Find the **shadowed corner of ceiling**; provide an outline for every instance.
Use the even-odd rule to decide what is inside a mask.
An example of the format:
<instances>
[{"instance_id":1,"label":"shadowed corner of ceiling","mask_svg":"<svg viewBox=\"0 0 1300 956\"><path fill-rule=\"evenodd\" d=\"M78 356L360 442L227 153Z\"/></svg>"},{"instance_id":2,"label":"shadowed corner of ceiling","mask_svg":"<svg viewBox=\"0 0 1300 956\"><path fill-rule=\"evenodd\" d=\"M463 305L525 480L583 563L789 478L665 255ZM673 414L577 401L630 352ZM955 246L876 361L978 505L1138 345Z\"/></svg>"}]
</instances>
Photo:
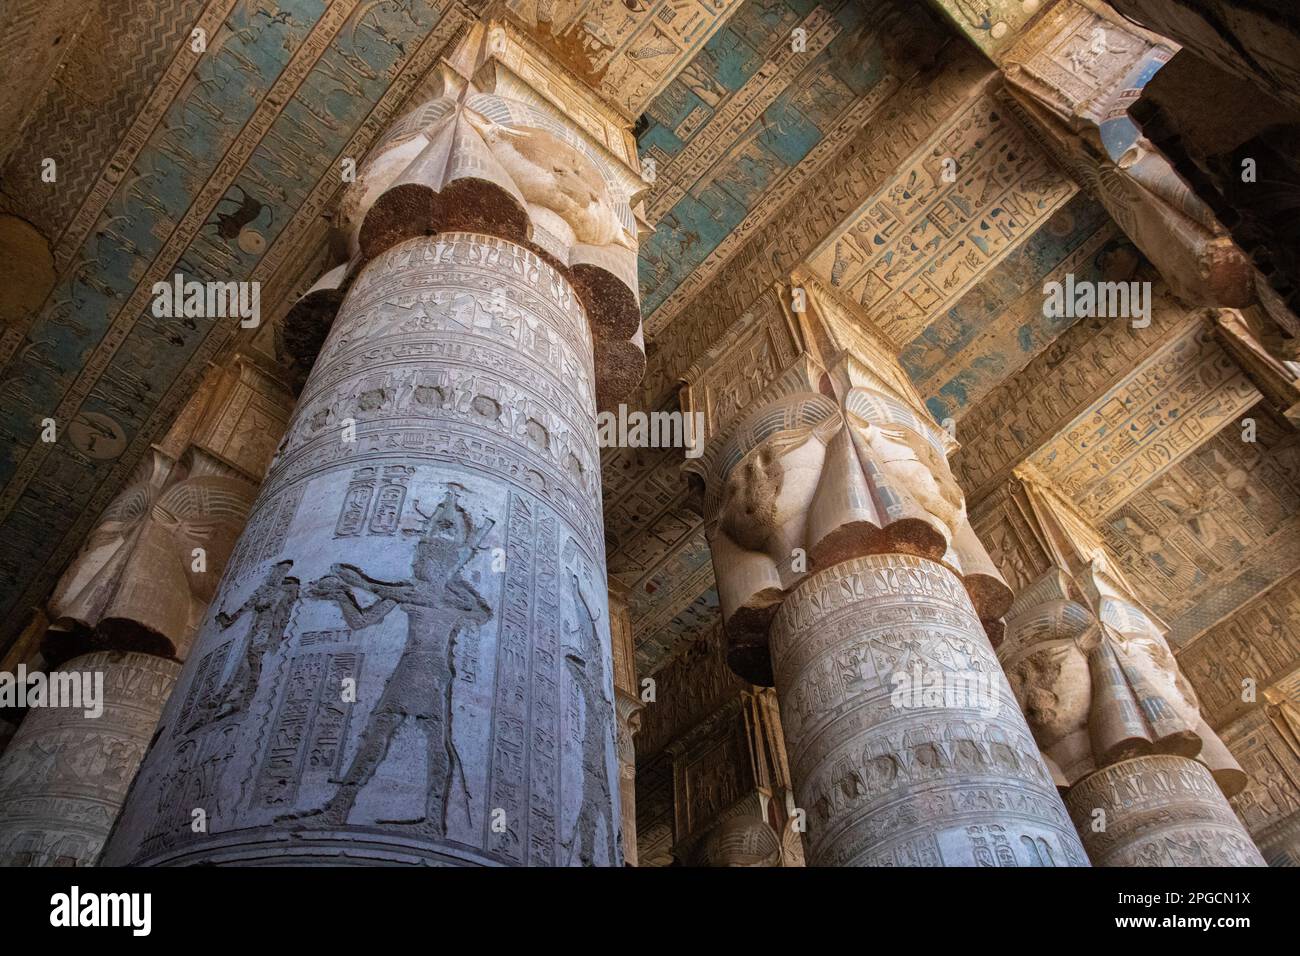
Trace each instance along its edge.
<instances>
[{"instance_id":1,"label":"shadowed corner of ceiling","mask_svg":"<svg viewBox=\"0 0 1300 956\"><path fill-rule=\"evenodd\" d=\"M13 329L21 333L26 331L55 284L55 268L50 246L45 238L32 224L17 216L0 213L0 330L7 331Z\"/></svg>"}]
</instances>

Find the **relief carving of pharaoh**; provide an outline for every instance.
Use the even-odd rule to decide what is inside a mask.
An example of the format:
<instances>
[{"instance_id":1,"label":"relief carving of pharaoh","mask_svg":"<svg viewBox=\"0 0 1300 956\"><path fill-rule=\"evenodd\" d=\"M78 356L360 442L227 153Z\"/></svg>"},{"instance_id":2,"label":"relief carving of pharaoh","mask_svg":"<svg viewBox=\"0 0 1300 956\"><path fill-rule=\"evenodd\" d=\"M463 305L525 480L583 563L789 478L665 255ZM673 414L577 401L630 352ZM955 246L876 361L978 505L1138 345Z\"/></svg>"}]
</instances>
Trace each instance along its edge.
<instances>
[{"instance_id":1,"label":"relief carving of pharaoh","mask_svg":"<svg viewBox=\"0 0 1300 956\"><path fill-rule=\"evenodd\" d=\"M741 674L759 685L771 683L766 646L767 625L783 599L806 575L857 556L876 553L907 553L942 562L961 576L982 620L991 627L1010 604L1011 594L969 525L963 496L947 465L947 435L883 389L866 388L820 375L819 392L806 388L818 370L809 362L788 391L750 414L685 469L703 481L705 519L729 642L729 664Z\"/></svg>"}]
</instances>

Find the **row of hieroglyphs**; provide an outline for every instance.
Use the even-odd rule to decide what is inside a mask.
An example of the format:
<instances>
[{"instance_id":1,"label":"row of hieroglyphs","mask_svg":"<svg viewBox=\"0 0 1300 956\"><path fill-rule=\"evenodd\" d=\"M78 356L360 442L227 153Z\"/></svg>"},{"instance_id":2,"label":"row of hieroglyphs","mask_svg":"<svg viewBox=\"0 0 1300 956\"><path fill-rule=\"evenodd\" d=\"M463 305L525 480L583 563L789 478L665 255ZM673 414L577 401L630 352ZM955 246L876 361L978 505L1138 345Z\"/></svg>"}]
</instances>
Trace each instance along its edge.
<instances>
[{"instance_id":1,"label":"row of hieroglyphs","mask_svg":"<svg viewBox=\"0 0 1300 956\"><path fill-rule=\"evenodd\" d=\"M1257 402L1260 394L1237 364L1222 349L1208 324L1198 321L1162 347L1118 385L1096 398L1090 408L1049 443L1031 454L1030 461L1055 481L1063 494L1075 500L1085 514L1096 520Z\"/></svg>"}]
</instances>

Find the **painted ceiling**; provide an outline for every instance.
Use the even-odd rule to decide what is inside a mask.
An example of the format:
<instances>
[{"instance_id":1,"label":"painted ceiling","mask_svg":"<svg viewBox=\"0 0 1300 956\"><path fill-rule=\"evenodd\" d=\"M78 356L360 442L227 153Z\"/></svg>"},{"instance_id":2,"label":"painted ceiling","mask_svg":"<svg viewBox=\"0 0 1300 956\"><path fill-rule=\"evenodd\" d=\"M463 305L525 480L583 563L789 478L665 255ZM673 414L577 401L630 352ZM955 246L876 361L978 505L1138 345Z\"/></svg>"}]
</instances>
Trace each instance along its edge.
<instances>
[{"instance_id":1,"label":"painted ceiling","mask_svg":"<svg viewBox=\"0 0 1300 956\"><path fill-rule=\"evenodd\" d=\"M342 158L360 156L426 76L449 38L473 16L509 15L549 53L635 125L642 161L654 161L639 268L650 365L642 401L656 407L672 402L678 376L743 312L773 307L769 285L802 261L868 312L893 340L936 420L954 419L963 448L953 465L969 496L979 498L1029 455L1093 516L1131 573L1160 594L1157 608L1181 637L1192 637L1293 567L1278 556L1293 532L1299 466L1283 425L1262 426L1258 447L1233 446L1232 424L1260 401L1185 311L1170 305L1144 333L1043 316L1041 286L1054 277L1128 279L1141 259L1108 216L1004 106L995 62L1041 20L1038 0L404 0L111 0L113 15L79 18L56 70L45 61L0 108L0 123L23 124L0 167L0 212L29 222L49 243L56 279L41 305L0 329L0 615L12 627L48 589L150 444L162 435L208 361L235 342L257 349L266 337L212 320L157 321L146 308L151 283L172 275L263 280L273 310L316 275ZM641 673L656 671L716 624L718 610L708 549L672 452L620 448L604 456L604 503L610 576L628 585ZM1166 402L1140 398L1161 373L1179 365ZM1075 43L1057 57L1062 76L1084 83ZM39 441L44 416L68 423L54 444ZM40 181L42 159L57 160L57 184ZM196 24L208 33L205 53L188 44ZM20 94L35 104L27 113L12 104Z\"/></svg>"},{"instance_id":2,"label":"painted ceiling","mask_svg":"<svg viewBox=\"0 0 1300 956\"><path fill-rule=\"evenodd\" d=\"M847 0L819 3L790 0L747 1L645 110L648 126L637 139L643 156L655 163L655 183L647 201L647 215L659 228L640 248L640 276L643 310L654 327L656 313L686 276L695 271L762 203L777 182L790 176L828 136L841 138L868 117L897 84L897 77L889 75L880 38L872 21L880 4ZM796 52L792 38L796 29L804 30L806 52ZM924 8L918 6L908 30L927 24Z\"/></svg>"},{"instance_id":3,"label":"painted ceiling","mask_svg":"<svg viewBox=\"0 0 1300 956\"><path fill-rule=\"evenodd\" d=\"M6 618L38 601L148 446L168 426L205 364L236 334L237 320L155 320L147 307L151 285L178 272L200 279L266 280L301 245L338 187L341 157L361 156L468 14L449 0L431 3L298 0L208 0L133 0L80 36L74 59L101 57L111 70L92 73L101 89L86 91L75 77L48 86L20 145L11 152L0 187L7 209L35 224L51 242L59 279L27 329L7 328L0 351L0 615ZM39 440L44 417L67 423L57 443ZM196 52L188 41L196 24L207 36L206 52ZM56 182L39 179L44 156L56 160Z\"/></svg>"}]
</instances>

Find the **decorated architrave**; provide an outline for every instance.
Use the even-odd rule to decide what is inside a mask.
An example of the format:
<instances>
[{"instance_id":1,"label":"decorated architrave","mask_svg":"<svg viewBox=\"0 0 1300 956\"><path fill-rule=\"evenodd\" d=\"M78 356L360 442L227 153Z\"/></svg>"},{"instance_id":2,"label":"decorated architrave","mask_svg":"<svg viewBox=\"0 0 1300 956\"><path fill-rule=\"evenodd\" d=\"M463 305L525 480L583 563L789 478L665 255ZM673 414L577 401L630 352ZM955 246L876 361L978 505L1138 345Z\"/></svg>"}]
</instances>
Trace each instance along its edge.
<instances>
[{"instance_id":1,"label":"decorated architrave","mask_svg":"<svg viewBox=\"0 0 1300 956\"><path fill-rule=\"evenodd\" d=\"M761 322L745 318L687 374L681 405L704 413L709 440L701 458L684 466L702 485L705 520L734 670L757 684L776 684L794 788L807 817L807 852L810 865L1087 865L1085 856L991 647L1012 596L969 524L962 494L947 466L954 439L931 420L896 357L896 346L812 275L800 270L779 293L784 307ZM965 680L979 685L980 693L949 693ZM903 819L893 811L905 801L920 809ZM960 796L975 789L989 796L974 802Z\"/></svg>"},{"instance_id":2,"label":"decorated architrave","mask_svg":"<svg viewBox=\"0 0 1300 956\"><path fill-rule=\"evenodd\" d=\"M1241 307L1254 302L1254 270L1211 211L1176 174L1165 157L1141 137L1126 111L1143 86L1174 53L1165 40L1083 3L1061 0L1028 27L1002 57L1001 66L1007 82L1006 100L1052 155L1057 155L1161 273L1175 293L1189 305Z\"/></svg>"}]
</instances>

